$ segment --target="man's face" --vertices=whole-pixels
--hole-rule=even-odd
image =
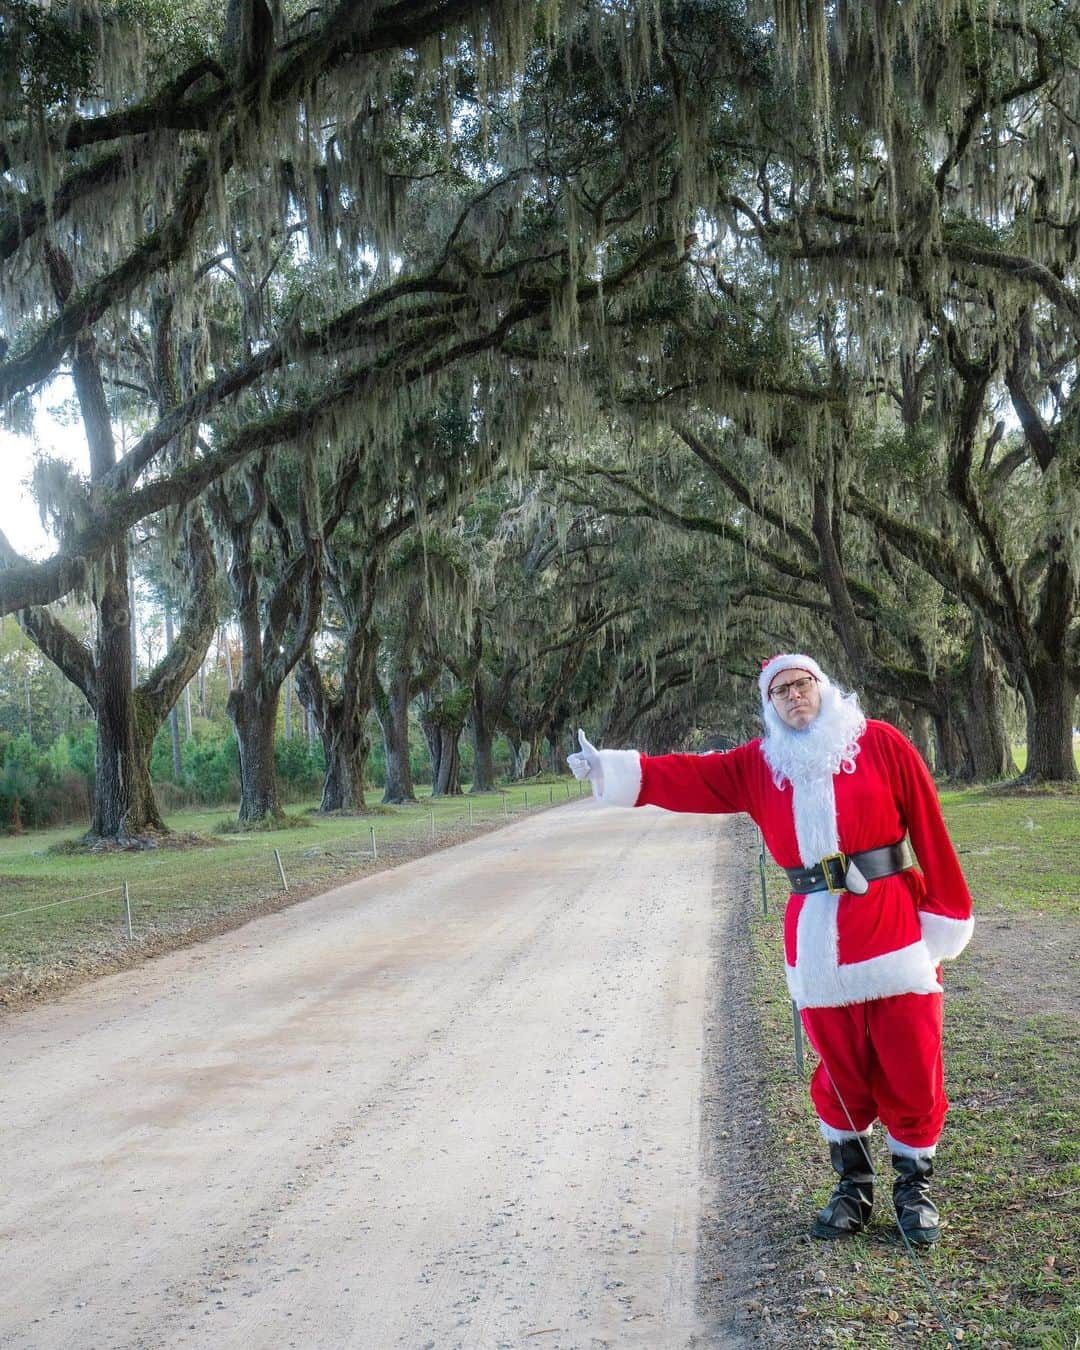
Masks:
[[[819,712],[821,704],[821,692],[817,681],[809,671],[798,669],[787,669],[776,674],[770,684],[769,691],[770,702],[780,718],[788,726],[796,730],[803,730],[813,722]]]

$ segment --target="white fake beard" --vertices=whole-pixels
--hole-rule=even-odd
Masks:
[[[806,867],[839,850],[833,777],[838,772],[852,773],[866,721],[854,692],[845,694],[831,684],[822,684],[820,710],[812,723],[802,731],[787,727],[770,703],[763,711],[766,729],[761,748],[776,786],[782,790],[788,782],[792,785],[794,823],[801,860]]]

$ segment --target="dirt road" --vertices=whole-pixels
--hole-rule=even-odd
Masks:
[[[355,1347],[359,1350],[721,1346],[731,1343],[699,1310],[697,1256],[702,1187],[701,1095],[716,865],[727,866],[725,827],[716,820],[603,810],[575,803],[253,922],[237,931],[103,980],[0,1024],[0,1133],[4,1173],[0,1212],[0,1347]]]

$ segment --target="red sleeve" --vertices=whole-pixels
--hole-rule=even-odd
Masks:
[[[753,785],[759,771],[753,756],[760,756],[755,741],[725,753],[641,756],[641,788],[636,805],[656,805],[672,811],[710,813],[732,813],[752,810]]]
[[[894,791],[918,862],[926,882],[926,894],[921,908],[957,920],[969,920],[972,910],[972,900],[954,848],[945,826],[935,785],[922,757],[902,734],[887,724],[878,724],[888,742],[886,752],[892,775]]]

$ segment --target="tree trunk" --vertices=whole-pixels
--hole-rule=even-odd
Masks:
[[[1078,689],[1064,664],[1047,660],[1028,671],[1030,695],[1025,701],[1027,708],[1027,761],[1023,778],[1030,781],[1077,781],[1077,772],[1073,747],[1073,721]]]
[[[364,811],[366,807],[364,792],[364,774],[371,743],[366,733],[365,718],[348,717],[341,701],[336,701],[329,707],[326,723],[321,733],[327,767],[319,810],[324,813],[335,811]]]
[[[129,549],[124,549],[127,557],[126,566],[126,582],[130,632],[130,677],[132,688],[138,684],[138,663],[137,648],[138,634],[135,595],[135,582],[134,571]]]
[[[165,828],[155,801],[148,770],[149,746],[158,727],[145,728],[140,736],[136,729],[136,710],[131,683],[131,630],[128,600],[126,548],[115,549],[105,562],[105,574],[98,612],[98,631],[95,656],[95,678],[97,730],[94,805],[89,837],[122,840]]]
[[[541,764],[542,737],[538,729],[530,729],[521,743],[516,756],[515,775],[516,779],[527,779],[535,776],[540,772]]]
[[[277,821],[283,815],[279,801],[274,758],[274,735],[280,686],[276,686],[269,698],[258,688],[251,691],[236,689],[229,696],[227,711],[236,733],[240,764],[241,796],[238,821],[242,823],[257,823],[267,819]]]
[[[495,773],[493,755],[494,730],[487,721],[486,709],[479,691],[480,680],[477,680],[474,690],[474,699],[469,721],[471,738],[474,749],[474,765],[473,778],[470,793],[489,793],[495,790]]]
[[[564,749],[565,745],[574,743],[568,727],[564,727],[559,730],[553,728],[549,735],[549,744],[551,771],[556,775],[568,774],[570,772],[566,757],[568,752]]]
[[[929,769],[934,769],[932,745],[932,720],[928,711],[921,706],[912,704],[906,710],[911,733],[911,739]]]
[[[367,730],[368,714],[372,705],[375,662],[378,650],[378,637],[367,628],[356,628],[350,634],[344,655],[341,692],[335,697],[328,693],[314,657],[308,652],[297,667],[297,688],[305,714],[318,725],[327,766],[320,812],[365,810],[364,781],[367,759],[372,745]]]
[[[976,623],[968,659],[965,665],[966,691],[964,710],[965,737],[969,745],[972,777],[978,782],[997,781],[1015,772],[1004,723],[1002,703],[1003,691],[1001,677],[994,660],[993,653],[980,625]]]
[[[377,702],[377,712],[383,736],[385,753],[385,786],[382,801],[387,804],[416,803],[415,791],[411,775],[408,735],[409,673],[408,669],[397,673],[385,698]]]
[[[420,707],[419,716],[420,725],[427,746],[432,768],[432,796],[438,795],[438,786],[442,762],[443,745],[437,720],[432,716],[432,709],[426,705],[426,698]]]
[[[450,725],[443,725],[437,728],[440,742],[439,765],[439,773],[433,787],[433,796],[462,795],[460,772],[460,740],[461,728]]]
[[[168,713],[174,780],[177,784],[181,782],[183,775],[179,729],[179,712],[175,703]],[[167,652],[172,650],[175,638],[171,605],[165,604],[165,626],[166,648]]]
[[[226,667],[227,685],[227,690],[231,694],[235,686],[234,672],[231,648],[227,628],[222,626],[220,643],[223,653]]]
[[[958,726],[951,711],[947,710],[944,714],[934,716],[937,767],[939,773],[950,779],[964,778],[968,761],[968,755]]]

